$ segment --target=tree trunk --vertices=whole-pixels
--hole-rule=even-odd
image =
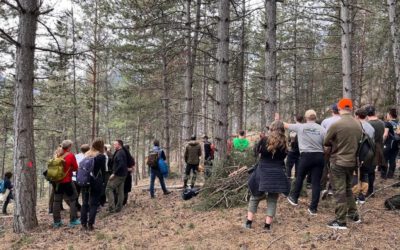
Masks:
[[[298,54],[297,47],[297,30],[298,10],[298,1],[296,0],[294,8],[295,8],[294,19],[295,17],[294,24],[294,28],[293,26],[294,32],[293,36],[294,43],[293,48],[294,46],[293,55],[293,87],[292,85],[293,91],[293,110],[295,115],[299,115],[299,98],[298,91],[297,70]]]
[[[7,122],[8,118],[7,113],[4,118],[3,136],[4,136],[3,142],[3,146],[2,163],[2,169],[0,178],[3,178],[5,173],[5,162],[6,158],[7,144],[8,131],[7,126],[8,126]]]
[[[95,10],[94,28],[94,32],[93,36],[94,40],[94,48],[92,48],[93,57],[92,60],[93,65],[92,66],[92,82],[93,86],[92,101],[92,125],[91,138],[93,141],[96,135],[96,121],[97,99],[97,72],[98,68],[97,57],[97,49],[98,41],[97,37],[98,29],[98,5],[97,0],[95,1],[94,12]]]
[[[230,15],[230,0],[219,0],[219,7],[218,11],[219,15],[218,22],[218,33],[217,62],[217,84],[216,95],[215,130],[214,132],[216,148],[216,156],[217,160],[224,160],[226,157],[228,133],[228,119],[229,97],[229,76],[228,72],[229,66],[229,37]]]
[[[202,131],[204,135],[208,135],[208,82],[207,77],[209,66],[210,61],[208,57],[207,58],[205,53],[204,55],[203,70],[203,75],[202,96],[202,124],[203,126]]]
[[[397,4],[397,0],[387,0],[388,5],[389,19],[391,31],[392,43],[392,48],[393,52],[394,62],[396,81],[396,85],[395,89],[396,95],[396,102],[397,110],[400,111],[400,49],[398,29],[397,11],[396,8]]]
[[[75,151],[79,153],[79,144],[77,140],[77,101],[76,80],[76,61],[75,54],[72,55],[73,79],[73,132]],[[75,37],[75,25],[74,12],[72,7],[71,11],[72,27],[72,48],[74,53],[76,52],[76,48],[75,43],[76,42]]]
[[[343,91],[343,97],[352,99],[352,75],[351,52],[351,40],[352,24],[350,10],[351,6],[350,5],[350,0],[341,0],[340,18],[340,22],[342,34],[341,35],[341,41],[342,63],[342,69]]]
[[[234,112],[232,128],[233,132],[237,132],[243,129],[243,117],[244,95],[244,85],[245,63],[245,55],[246,43],[245,39],[246,39],[245,33],[246,29],[245,25],[246,11],[246,1],[242,0],[242,12],[241,29],[240,40],[239,45],[240,49],[237,67],[237,74],[235,94],[234,108]]]
[[[36,217],[37,185],[36,166],[34,140],[33,109],[33,94],[34,72],[34,51],[38,18],[39,14],[39,5],[37,0],[19,0],[21,8],[19,16],[18,39],[19,46],[17,46],[16,57],[16,75],[14,99],[15,106],[14,113],[14,153],[13,157],[14,169],[14,198],[15,202],[13,228],[15,233],[25,232],[37,226],[38,222]]]
[[[266,18],[266,23],[265,36],[266,40],[265,53],[265,94],[266,94],[265,98],[266,106],[265,104],[266,120],[267,123],[272,123],[274,120],[275,114],[277,110],[277,78],[276,55],[276,6],[277,8],[276,0],[265,0]]]

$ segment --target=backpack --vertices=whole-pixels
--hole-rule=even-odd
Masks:
[[[150,151],[148,156],[147,159],[147,164],[150,168],[154,169],[157,169],[158,171],[158,165],[159,153],[157,151],[151,150],[153,151]]]
[[[200,191],[198,188],[187,188],[183,191],[182,195],[182,199],[184,200],[188,200],[198,195]]]
[[[5,188],[5,181],[4,180],[0,180],[0,192],[1,194],[5,192],[6,191]]]
[[[126,155],[127,159],[128,168],[133,167],[131,166],[135,165],[135,161],[131,154],[127,148],[123,147],[123,149]]]
[[[45,174],[47,180],[51,182],[59,182],[63,180],[67,175],[69,171],[69,169],[66,173],[64,170],[65,162],[64,157],[65,159],[66,154],[62,155],[64,156],[56,157],[48,161],[47,166],[47,170]]]
[[[392,197],[385,200],[384,204],[387,209],[390,210],[400,209],[400,195],[394,195],[396,196],[392,196]]]
[[[86,187],[90,186],[91,182],[93,176],[94,178],[93,170],[94,172],[94,157],[85,157],[80,163],[78,169],[76,181],[78,185],[82,187]]]
[[[159,169],[161,173],[164,177],[168,177],[169,171],[169,167],[165,161],[160,157],[158,160],[158,163]]]
[[[371,165],[374,159],[375,155],[375,144],[373,140],[365,133],[364,128],[363,131],[361,139],[359,142],[357,152],[357,160],[359,167],[366,165],[368,166]]]
[[[394,133],[393,137],[394,141],[398,144],[400,144],[400,127],[398,123],[399,122],[391,121],[390,122],[390,123],[393,127]]]

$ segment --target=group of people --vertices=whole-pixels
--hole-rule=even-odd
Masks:
[[[374,106],[368,105],[358,109],[353,117],[353,102],[345,97],[331,107],[332,116],[318,123],[315,110],[307,110],[304,115],[305,123],[302,116],[296,116],[295,123],[291,124],[280,121],[279,115],[269,127],[269,132],[256,144],[256,151],[259,156],[259,162],[257,167],[251,175],[248,183],[251,194],[245,227],[251,229],[254,215],[261,200],[267,198],[267,208],[264,229],[269,230],[276,212],[278,198],[280,193],[287,197],[288,202],[294,206],[298,206],[300,194],[306,177],[310,178],[312,193],[307,212],[313,216],[317,215],[320,198],[330,193],[334,194],[336,202],[335,218],[326,225],[335,229],[347,229],[347,220],[357,223],[361,222],[357,209],[356,202],[365,203],[365,198],[374,195],[375,172],[377,167],[383,179],[393,178],[396,167],[396,158],[399,151],[397,138],[400,133],[400,128],[396,109],[392,108],[387,111],[385,122],[378,118]],[[358,150],[363,136],[368,136],[373,143],[372,147],[375,154],[371,162],[359,162],[357,158]],[[353,193],[353,176],[357,176],[357,183],[368,183],[368,189],[358,189],[357,194]],[[290,182],[294,165],[295,171],[295,180],[292,188]],[[289,134],[289,143],[287,143],[287,134]]]
[[[53,228],[60,228],[63,224],[61,217],[62,204],[63,200],[69,205],[70,211],[69,226],[73,227],[80,224],[84,230],[93,230],[96,216],[100,205],[104,206],[107,200],[108,204],[108,212],[113,213],[121,212],[123,205],[127,204],[128,194],[131,188],[132,178],[131,174],[135,168],[135,161],[128,149],[121,140],[114,141],[113,146],[115,151],[113,156],[108,147],[106,147],[102,138],[95,138],[89,147],[88,143],[81,146],[81,152],[75,156],[71,151],[73,144],[71,140],[64,140],[54,154],[54,158],[62,158],[64,162],[64,170],[65,176],[61,181],[55,182],[51,182],[53,191],[50,201],[49,210],[53,215]],[[86,159],[92,166],[90,181],[88,185],[80,185],[79,180],[79,175],[80,167]],[[79,204],[79,195],[82,194],[82,205]],[[78,209],[80,212],[80,219],[78,216]]]

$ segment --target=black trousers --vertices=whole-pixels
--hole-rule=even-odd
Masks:
[[[84,225],[94,225],[98,207],[99,207],[100,203],[100,198],[102,194],[101,190],[92,189],[89,187],[85,187],[83,188],[82,189],[82,197],[81,218],[81,224]]]
[[[308,173],[311,177],[312,191],[312,195],[311,202],[309,208],[312,209],[317,209],[319,201],[321,188],[321,180],[322,174],[324,167],[324,154],[321,152],[309,152],[311,153],[302,152],[300,158],[298,169],[298,173],[296,178],[295,187],[290,196],[297,202],[302,188],[304,179]]]
[[[13,196],[11,191],[6,198],[3,204],[2,211],[3,214],[7,214],[7,208],[9,203],[12,198],[13,200]]]
[[[300,154],[297,152],[295,152],[289,151],[287,156],[286,165],[286,173],[288,178],[290,179],[292,175],[292,171],[294,165],[295,168],[295,178],[297,174],[297,170],[299,163]]]
[[[396,160],[399,150],[397,146],[395,146],[391,149],[387,149],[384,151],[386,164],[381,169],[381,177],[384,178],[393,178],[396,167]],[[392,142],[395,143],[397,142]]]

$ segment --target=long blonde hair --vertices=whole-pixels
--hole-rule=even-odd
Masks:
[[[280,149],[284,151],[287,151],[287,147],[286,140],[285,131],[283,122],[279,121],[275,121],[270,125],[268,137],[267,151],[271,152],[271,153],[275,154],[278,149]]]
[[[94,157],[104,152],[104,140],[102,138],[98,137],[99,138],[95,138],[92,143],[89,151],[85,153],[85,157]]]

